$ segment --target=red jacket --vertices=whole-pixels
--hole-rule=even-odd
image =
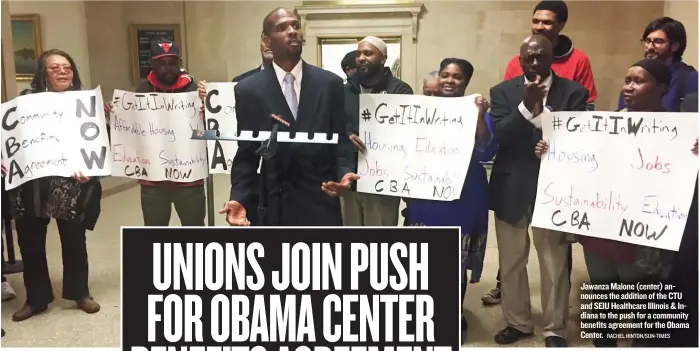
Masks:
[[[551,69],[560,77],[578,82],[580,84],[589,91],[588,104],[593,102],[597,99],[597,94],[594,82],[593,75],[589,59],[583,52],[573,47],[571,40],[564,35],[560,35],[559,39],[559,43],[555,49],[555,55]],[[519,61],[519,55],[515,55],[508,63],[505,71],[504,80],[508,80],[514,78],[523,74]]]

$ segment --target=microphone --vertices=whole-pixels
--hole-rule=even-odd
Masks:
[[[279,116],[274,114],[269,115],[273,120],[273,125],[271,131],[270,137],[266,141],[262,142],[262,145],[256,150],[256,154],[260,156],[265,160],[271,159],[276,153],[278,143],[277,141],[277,137],[280,127],[280,123],[288,127],[291,125]]]

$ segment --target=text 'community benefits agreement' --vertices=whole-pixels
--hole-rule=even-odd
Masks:
[[[188,350],[287,351],[346,351],[362,349],[368,351],[451,351],[459,348],[460,299],[460,241],[459,228],[302,228],[155,228],[123,228],[122,241],[123,270],[122,349],[132,351]]]

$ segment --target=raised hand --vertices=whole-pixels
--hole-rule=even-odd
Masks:
[[[541,113],[543,109],[542,105],[545,94],[546,86],[541,83],[541,77],[537,76],[536,81],[525,84],[524,91],[524,97],[523,102],[526,108],[536,116]]]

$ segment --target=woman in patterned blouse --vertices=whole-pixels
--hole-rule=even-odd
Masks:
[[[46,238],[48,224],[52,218],[56,220],[60,237],[63,261],[63,299],[76,301],[78,308],[87,313],[97,313],[101,306],[91,298],[88,287],[88,264],[86,242],[86,230],[93,230],[100,212],[101,186],[99,179],[76,174],[73,178],[59,177],[47,177],[31,180],[10,191],[11,209],[15,222],[19,246],[24,265],[23,275],[27,298],[23,307],[12,316],[13,321],[22,321],[47,310],[48,306],[54,299],[48,268],[46,254]],[[74,60],[66,53],[60,50],[53,49],[45,52],[37,59],[37,68],[29,90],[22,93],[59,92],[81,89],[81,82]],[[4,163],[2,169],[3,175],[7,173]]]

